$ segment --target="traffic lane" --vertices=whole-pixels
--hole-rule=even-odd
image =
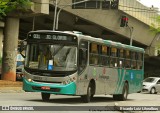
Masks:
[[[160,94],[153,94],[139,93],[129,94],[128,99],[127,101],[117,101],[113,100],[112,96],[110,95],[99,95],[95,96],[91,102],[89,103],[83,103],[81,100],[80,96],[75,96],[57,95],[51,95],[51,97],[49,101],[47,102],[43,102],[41,98],[41,94],[39,93],[0,93],[0,105],[15,105],[16,102],[16,105],[32,105],[30,106],[40,105],[44,106],[53,105],[59,106],[64,105],[69,105],[86,106],[112,106],[116,104],[116,105],[123,106],[155,106],[160,105],[160,97],[159,99]]]
[[[98,95],[94,96],[94,97],[90,103],[83,103],[80,97],[78,96],[73,96],[57,95],[51,95],[51,97],[49,101],[44,103],[53,103],[57,105],[70,105],[87,106],[116,106],[114,105],[123,106],[159,106],[160,104],[160,100],[159,96],[160,96],[159,94],[155,94],[139,93],[135,93],[133,94],[129,94],[128,99],[127,101],[117,101],[113,100],[112,96],[110,95]],[[44,102],[40,99],[31,99],[29,100],[26,101],[35,102]]]
[[[39,93],[0,93],[0,106],[74,106],[74,109],[75,111],[67,111],[69,112],[63,111],[56,111],[56,113],[73,113],[76,111],[77,112],[79,111],[79,106],[119,106],[158,106],[160,105],[159,98],[159,94],[148,94],[138,93],[130,94],[127,101],[114,101],[111,95],[103,96],[105,95],[99,95],[95,96],[92,102],[88,103],[84,103],[82,102],[80,97],[78,96],[74,96],[56,95],[51,95],[51,99],[47,102],[43,102],[41,98],[41,94]],[[132,111],[132,113],[149,113],[146,111]],[[121,111],[115,111],[112,113],[122,113]],[[84,113],[90,113],[93,111],[84,111]],[[39,113],[39,111],[34,111],[34,113]],[[49,111],[46,112],[51,113],[54,111],[49,112]],[[19,113],[15,111],[14,112],[14,113]],[[160,111],[157,111],[157,113],[160,112]],[[123,113],[127,113],[128,112],[123,112]],[[109,113],[112,111],[108,111]],[[13,110],[12,112],[10,113],[13,113]],[[153,111],[149,112],[151,113]],[[154,110],[153,113],[155,112]]]
[[[74,111],[68,111],[69,109],[65,111],[45,111],[45,113],[55,113],[53,112],[60,113],[75,113],[76,110],[76,113],[83,113],[81,112],[83,111],[78,111],[80,110],[79,107],[80,106],[102,106],[102,103],[106,101],[103,100],[106,99],[111,100],[107,102],[115,102],[113,101],[111,96],[109,97],[102,96],[100,97],[96,97],[93,102],[87,104],[82,102],[79,96],[74,96],[56,95],[51,95],[51,97],[50,101],[46,102],[44,102],[42,101],[40,93],[0,93],[0,97],[3,97],[1,98],[0,99],[0,106],[74,106]],[[5,113],[20,113],[17,111],[13,111],[9,112],[5,111]],[[84,111],[82,112],[84,113],[91,113],[91,111],[87,110],[88,111]],[[115,111],[112,113],[122,113],[119,111]],[[41,111],[34,111],[34,113],[38,113]],[[107,111],[101,111],[101,113],[106,113]],[[22,111],[27,113],[29,111]],[[108,112],[109,113],[113,112],[112,111],[108,111]],[[29,112],[31,112],[30,110]],[[44,112],[43,110],[42,112]],[[94,105],[93,104],[94,102]]]
[[[110,103],[114,103],[115,102],[112,97],[113,96],[107,96],[101,95],[103,96],[99,95],[101,96],[95,96],[92,102],[88,103],[83,103],[80,97],[81,96],[74,96],[58,95],[51,95],[51,96],[50,100],[46,102],[42,101],[41,96],[41,94],[39,93],[0,93],[0,101],[1,101],[0,105],[14,105],[15,103],[19,105],[21,105],[22,102],[24,106],[25,105],[47,105],[45,106],[51,105],[55,105],[59,106],[64,105],[76,105],[81,106],[88,105],[92,106],[90,105],[97,105],[97,103],[100,103],[100,105],[105,105]]]
[[[131,94],[127,97],[130,98],[125,102],[126,101],[122,101],[118,102],[120,106],[160,106],[160,97],[159,99],[160,95],[160,94],[156,94],[142,93],[133,93],[135,94]]]

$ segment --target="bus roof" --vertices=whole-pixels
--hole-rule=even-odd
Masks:
[[[144,49],[139,47],[132,46],[120,43],[121,42],[116,42],[109,40],[105,40],[101,38],[91,37],[93,36],[84,35],[80,32],[76,31],[59,31],[45,30],[39,30],[35,31],[31,31],[28,33],[36,33],[40,32],[49,33],[55,33],[70,34],[71,35],[84,37],[86,40],[86,38],[90,40],[91,41],[95,41],[101,43],[103,43],[107,45],[116,47],[121,48],[127,49],[135,51],[143,52],[144,54]]]
[[[109,40],[104,40],[104,43],[108,45],[112,45],[116,47],[127,49],[135,51],[143,52],[144,54],[144,49],[142,48],[129,45],[123,44],[118,42],[114,42]]]
[[[56,33],[69,34],[77,36],[78,35],[83,35],[79,32],[73,31],[59,31],[45,30],[38,30],[36,31],[31,31],[28,33],[43,33],[41,32],[46,33]]]
[[[109,40],[105,40],[101,38],[97,38],[89,36],[82,35],[84,38],[85,36],[85,40],[87,38],[88,39],[92,41],[93,41],[106,44],[106,45],[113,46],[118,48],[122,48],[131,50],[140,52],[144,53],[144,49],[139,47],[131,46],[132,45],[122,44],[122,43]]]

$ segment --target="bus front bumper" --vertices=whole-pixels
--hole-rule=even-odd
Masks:
[[[71,95],[75,95],[76,93],[76,86],[75,82],[71,82],[71,83],[65,85],[61,84],[45,83],[31,82],[30,83],[27,79],[23,78],[23,90],[27,92],[41,92],[45,93],[58,94]]]

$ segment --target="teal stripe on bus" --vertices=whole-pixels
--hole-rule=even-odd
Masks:
[[[118,72],[118,82],[116,87],[115,94],[121,94],[122,93],[123,83],[125,76],[125,70],[123,69],[119,69],[117,70]]]

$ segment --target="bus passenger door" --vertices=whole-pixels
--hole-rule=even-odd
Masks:
[[[88,70],[87,66],[88,62],[88,42],[86,41],[81,41],[80,44],[79,49],[78,60],[79,58],[78,62],[79,60],[78,69],[78,74],[77,89],[77,95],[82,95],[86,94],[87,88],[89,86],[86,86],[87,78],[88,74]]]

